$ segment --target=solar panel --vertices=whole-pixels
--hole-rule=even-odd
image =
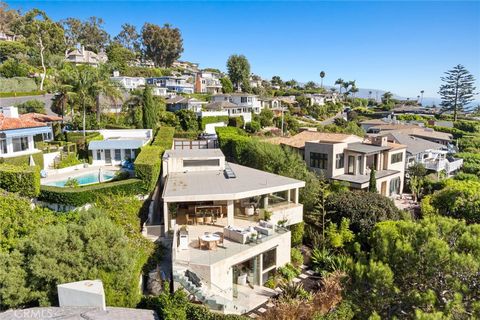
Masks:
[[[227,179],[231,179],[236,178],[236,175],[235,174],[231,168],[228,164],[229,163],[225,163],[225,168],[224,173],[225,171],[225,177],[226,175]]]

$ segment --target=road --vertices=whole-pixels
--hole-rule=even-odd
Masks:
[[[46,95],[26,96],[16,97],[0,98],[0,107],[9,106],[10,106],[21,103],[31,100],[37,100],[41,101],[45,103],[45,108],[47,115],[58,115],[51,110],[51,109],[53,94],[44,94]]]

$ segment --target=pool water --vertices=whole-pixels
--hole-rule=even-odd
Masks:
[[[90,184],[99,183],[99,179],[98,181],[99,176],[98,172],[93,172],[81,175],[72,177],[78,181],[79,185],[86,185]],[[102,171],[102,182],[112,180],[115,175],[115,173],[111,171]],[[52,186],[63,187],[64,187],[68,179],[63,179],[65,180],[61,180],[49,182],[44,185]]]

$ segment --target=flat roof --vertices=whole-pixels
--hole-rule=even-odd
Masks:
[[[352,143],[348,144],[346,150],[352,151],[354,152],[366,154],[370,154],[379,152],[387,150],[389,150],[393,147],[389,146],[379,146],[371,144],[364,143],[358,142],[354,142],[356,143]]]
[[[163,199],[168,202],[193,201],[234,200],[259,195],[288,190],[305,186],[305,182],[232,163],[227,163],[235,174],[236,178],[227,178],[223,170],[216,170],[184,172],[178,172],[170,173],[167,177],[163,193]],[[177,151],[187,151],[185,150],[174,150]],[[215,149],[205,149],[208,150],[217,150]]]
[[[365,175],[357,175],[343,174],[337,176],[331,177],[333,178],[331,179],[344,181],[357,184],[361,184],[368,183],[370,179],[370,175],[369,174]],[[394,174],[400,173],[400,171],[396,170],[382,170],[380,171],[376,171],[375,173],[376,179],[380,179]]]
[[[347,142],[356,139],[360,141],[363,139],[359,137],[354,135],[349,134],[335,133],[331,133],[312,131],[303,131],[291,137],[283,137],[273,138],[265,141],[275,144],[281,144],[300,149],[305,147],[305,143],[309,141],[324,143],[336,143]]]
[[[126,138],[114,138],[110,139],[95,141],[91,141],[88,146],[88,150],[109,149],[137,149],[143,146],[148,140],[144,139]]]
[[[164,153],[163,157],[166,158],[205,158],[220,157],[224,157],[224,155],[221,150],[222,149],[173,149],[171,150],[166,150]]]

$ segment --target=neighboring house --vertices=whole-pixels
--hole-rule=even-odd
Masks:
[[[371,170],[375,169],[376,187],[379,193],[385,196],[395,196],[403,193],[403,187],[405,167],[405,160],[406,146],[388,142],[386,137],[376,137],[368,142],[363,142],[359,136],[356,142],[350,142],[353,138],[339,142],[310,141],[305,143],[305,160],[309,168],[331,179],[348,183],[351,188],[355,189],[368,190]]]
[[[286,145],[299,152],[310,169],[330,179],[342,181],[348,184],[351,189],[368,189],[371,169],[375,169],[375,173],[378,192],[386,196],[402,194],[405,168],[405,156],[406,146],[388,142],[386,137],[380,137],[374,138],[370,141],[365,141],[360,137],[354,135],[308,131],[304,131],[290,138],[274,138],[268,141],[277,144]]]
[[[167,88],[157,87],[152,87],[152,94],[155,96],[160,96],[164,97],[171,96],[175,96],[175,94],[168,93],[168,92]]]
[[[386,135],[388,140],[399,144],[406,145],[406,169],[415,163],[421,163],[429,170],[437,172],[445,171],[446,175],[451,175],[460,169],[463,164],[463,159],[457,159],[449,155],[449,150],[445,145],[434,142],[406,134],[406,133],[393,132]]]
[[[161,76],[163,77],[147,78],[146,83],[153,86],[167,89],[168,92],[183,93],[189,94],[194,93],[194,87],[193,83],[189,82],[192,78],[188,76]]]
[[[102,136],[104,140],[92,141],[88,144],[88,149],[92,155],[92,165],[119,165],[126,160],[134,160],[139,151],[138,149],[147,144],[152,138],[152,129],[120,129],[116,130],[97,130]]]
[[[36,141],[53,140],[53,135],[51,123],[60,120],[58,117],[35,114],[34,113],[19,115],[17,107],[3,107],[0,116],[0,158],[13,158],[13,157],[29,155],[42,152],[34,147]]]
[[[15,41],[16,39],[16,35],[12,33],[0,32],[0,41]]]
[[[371,135],[384,135],[390,133],[396,132],[401,133],[405,133],[411,136],[421,138],[447,146],[451,145],[453,139],[453,135],[449,133],[436,131],[434,129],[430,128],[421,127],[417,125],[405,124],[388,124],[386,125],[381,125],[370,127],[367,132]]]
[[[107,56],[104,52],[96,53],[85,49],[82,45],[80,49],[76,49],[66,54],[66,61],[69,62],[74,63],[77,65],[85,64],[88,65],[97,66],[100,64],[105,63],[109,60]]]
[[[173,68],[177,68],[182,69],[188,72],[195,73],[199,72],[199,64],[186,61],[174,61],[171,67]]]
[[[267,279],[274,274],[276,269],[290,262],[291,234],[285,226],[303,222],[303,205],[299,203],[299,189],[305,186],[305,182],[265,172],[225,161],[225,157],[219,149],[186,149],[182,150],[168,150],[163,154],[162,187],[164,232],[173,232],[172,256],[174,287],[182,286],[208,307],[224,313],[243,314],[266,302],[276,292],[263,286]]]
[[[261,102],[261,109],[269,109],[273,111],[275,116],[280,116],[288,107],[293,106],[297,103],[295,100],[295,96],[281,96],[279,97],[265,97],[259,98],[260,104]]]
[[[324,106],[326,102],[330,102],[335,103],[338,101],[338,94],[336,93],[318,93],[316,94],[304,94],[303,96],[309,101],[309,105],[317,105]]]
[[[128,90],[132,90],[136,89],[140,87],[144,87],[146,82],[145,83],[145,78],[141,77],[136,77],[118,76],[114,76],[109,79],[118,83],[124,88]]]
[[[209,71],[203,71],[196,74],[195,81],[195,93],[205,93],[216,94],[221,93],[222,89],[222,85],[220,81],[221,74]]]
[[[176,96],[166,100],[166,106],[168,111],[175,112],[181,110],[188,110],[192,111],[196,113],[202,111],[202,106],[207,103],[194,98],[188,98],[181,96]]]
[[[245,93],[232,93],[228,94],[221,94],[213,95],[210,102],[230,102],[232,105],[223,108],[227,111],[231,117],[232,116],[239,113],[254,113],[259,114],[262,108],[262,104],[256,95]]]

